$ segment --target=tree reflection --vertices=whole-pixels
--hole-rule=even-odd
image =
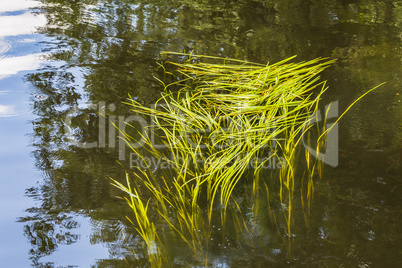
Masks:
[[[228,238],[233,246],[212,243],[214,259],[218,262],[223,259],[232,264],[284,263],[289,262],[324,265],[355,266],[367,261],[378,265],[382,256],[389,256],[389,264],[395,264],[398,253],[394,236],[401,232],[396,223],[401,220],[398,212],[402,187],[400,161],[402,110],[397,89],[401,88],[402,58],[401,40],[402,6],[394,1],[283,1],[192,1],[188,0],[172,1],[87,0],[83,1],[57,0],[41,0],[48,24],[39,31],[53,39],[42,46],[49,54],[49,65],[25,77],[33,85],[35,93],[48,97],[43,100],[32,100],[32,108],[37,117],[33,122],[32,144],[38,168],[43,171],[44,179],[31,195],[39,201],[40,206],[27,210],[31,215],[20,219],[26,223],[24,231],[32,246],[31,256],[36,263],[44,256],[52,253],[58,245],[74,243],[79,239],[73,231],[78,224],[69,213],[75,212],[91,217],[99,222],[91,239],[95,243],[107,243],[114,258],[126,257],[127,262],[134,263],[131,249],[139,246],[136,235],[132,233],[130,225],[122,227],[121,222],[128,213],[124,204],[114,197],[119,194],[110,185],[108,178],[123,179],[124,169],[117,164],[118,148],[111,146],[118,141],[116,130],[106,123],[106,135],[115,135],[102,146],[87,149],[74,146],[66,129],[65,117],[70,116],[73,138],[83,143],[99,142],[100,108],[90,108],[85,103],[114,105],[114,109],[106,109],[106,120],[113,116],[129,116],[128,106],[122,104],[128,93],[142,103],[151,104],[159,95],[160,88],[153,76],[158,76],[157,63],[160,51],[194,51],[200,54],[238,58],[262,63],[277,61],[295,54],[302,60],[323,56],[339,58],[338,63],[324,75],[329,85],[328,100],[339,100],[344,107],[374,85],[387,80],[387,87],[373,93],[355,106],[341,126],[341,163],[337,169],[325,168],[323,181],[317,182],[315,198],[307,221],[303,212],[296,217],[295,224],[297,232],[293,241],[293,254],[291,258],[267,217],[257,220],[262,236],[248,238],[257,248],[249,247],[245,238]],[[99,261],[99,266],[118,265],[116,260]],[[247,223],[251,220],[249,213],[243,216]],[[144,258],[135,262],[144,265]],[[125,168],[129,168],[127,162],[121,162]]]

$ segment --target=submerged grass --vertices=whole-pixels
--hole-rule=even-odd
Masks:
[[[154,107],[145,107],[131,98],[129,103],[134,113],[152,118],[157,137],[165,144],[164,150],[157,150],[147,132],[139,132],[147,152],[170,164],[170,172],[156,175],[150,167],[133,173],[137,181],[141,182],[152,196],[150,200],[144,201],[135,188],[131,187],[127,176],[127,187],[114,180],[114,185],[129,194],[127,201],[134,213],[138,232],[146,242],[152,265],[160,266],[163,257],[155,258],[154,253],[162,255],[163,249],[156,249],[157,244],[161,245],[157,230],[149,218],[149,206],[153,207],[163,221],[182,238],[196,256],[201,253],[201,258],[207,261],[206,251],[212,232],[212,224],[219,216],[221,226],[225,226],[228,209],[242,211],[233,194],[239,181],[246,178],[246,173],[253,172],[252,200],[259,200],[259,193],[265,193],[270,199],[270,190],[272,183],[259,182],[265,164],[273,159],[280,159],[280,171],[272,174],[272,180],[276,180],[279,187],[279,202],[287,205],[282,214],[286,220],[286,228],[289,240],[292,230],[293,197],[295,189],[296,171],[300,156],[300,146],[302,139],[312,126],[312,122],[317,111],[319,102],[326,89],[325,82],[319,82],[319,74],[335,60],[319,59],[297,63],[292,62],[293,57],[274,64],[262,65],[239,60],[179,53],[165,52],[164,54],[187,58],[183,63],[169,62],[160,65],[166,75],[171,75],[176,82],[167,84],[159,79],[164,88],[163,94]],[[301,188],[302,202],[305,197],[309,206],[313,191],[312,178],[322,164],[312,161],[310,155],[306,154],[307,165],[305,174],[308,180],[307,189]],[[131,146],[133,139],[126,132],[122,133],[131,149],[145,161],[143,150]],[[248,226],[243,219],[234,220],[245,233],[251,232],[255,226]],[[253,204],[252,214],[257,216],[261,208],[258,201]],[[166,70],[167,65],[173,66],[177,69],[173,73]],[[268,207],[269,213],[276,223],[277,217]],[[317,143],[317,153],[323,145],[322,141]],[[322,129],[320,140],[328,130]],[[232,217],[237,217],[235,213],[231,213]]]

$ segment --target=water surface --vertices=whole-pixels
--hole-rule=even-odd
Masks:
[[[274,62],[295,55],[299,61],[321,57],[338,58],[337,62],[322,75],[329,85],[323,104],[338,101],[340,113],[367,90],[383,82],[388,83],[357,103],[339,123],[339,163],[336,167],[325,165],[322,178],[316,180],[314,197],[307,222],[301,215],[295,218],[291,252],[265,214],[258,218],[258,231],[247,240],[215,231],[209,250],[211,267],[294,266],[363,267],[401,267],[402,157],[402,110],[401,106],[402,66],[402,1],[396,1],[236,1],[71,1],[44,0],[37,1],[15,1],[11,4],[0,4],[0,25],[14,25],[0,28],[0,71],[1,177],[3,186],[0,191],[1,209],[1,263],[9,267],[34,265],[40,267],[78,266],[123,267],[128,264],[146,267],[147,259],[143,256],[137,259],[132,251],[141,248],[141,239],[125,218],[130,212],[121,200],[116,198],[120,193],[110,185],[109,177],[124,181],[124,169],[130,169],[128,148],[123,156],[119,152],[118,132],[98,115],[99,111],[106,113],[108,119],[114,116],[116,121],[131,115],[128,107],[122,103],[130,94],[146,106],[158,98],[161,88],[153,76],[161,75],[156,69],[162,51],[194,51],[201,54],[235,58],[261,63]],[[200,266],[204,265],[179,244],[172,243],[171,261],[177,266]],[[88,146],[77,146],[77,141]]]

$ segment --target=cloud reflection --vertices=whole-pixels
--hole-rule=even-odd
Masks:
[[[37,53],[39,54],[32,54],[24,56],[7,58],[0,59],[0,80],[11,76],[16,74],[20,71],[33,70],[35,70],[40,67],[40,62],[39,58],[44,55],[42,54]]]
[[[15,106],[13,105],[1,105],[0,103],[0,117],[9,117],[17,115],[16,111],[15,110]]]
[[[0,37],[21,35],[26,34],[33,34],[36,30],[36,28],[42,26],[46,25],[47,19],[42,15],[35,15],[28,12],[20,15],[10,16],[0,16]]]
[[[36,33],[35,32],[37,27],[44,26],[46,25],[46,18],[42,15],[35,15],[28,11],[19,15],[13,15],[1,16],[1,12],[12,11],[23,11],[33,7],[38,6],[38,2],[36,1],[12,0],[14,1],[0,1],[0,25],[3,25],[0,28],[0,80],[16,74],[20,71],[25,71],[34,70],[40,67],[39,55],[40,56],[44,54],[33,54],[15,57],[8,57],[4,55],[11,50],[12,46],[7,40],[9,36],[16,36]],[[24,37],[21,41],[31,40]]]
[[[23,10],[27,10],[27,9],[35,7],[39,5],[39,2],[37,1],[23,0],[3,0],[1,1],[0,2],[0,13],[5,12],[9,12]]]

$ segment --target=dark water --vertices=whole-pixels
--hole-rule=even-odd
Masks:
[[[161,87],[153,77],[161,74],[156,70],[161,51],[194,51],[199,54],[236,58],[260,63],[273,62],[295,55],[299,61],[322,57],[338,58],[337,62],[322,75],[329,85],[323,104],[338,101],[340,113],[367,90],[383,82],[388,83],[358,102],[339,123],[339,164],[335,167],[325,164],[322,177],[316,180],[313,201],[307,217],[295,217],[291,250],[266,215],[260,215],[258,230],[246,239],[214,232],[208,251],[211,267],[274,267],[278,266],[361,267],[402,267],[402,178],[401,174],[402,156],[402,1],[244,1],[96,1],[43,0],[39,2],[19,1],[0,5],[0,55],[1,192],[0,262],[8,267],[25,267],[31,265],[39,267],[108,267],[147,266],[147,259],[141,256],[137,261],[132,251],[141,247],[141,239],[125,218],[130,212],[122,201],[115,197],[122,194],[111,186],[109,176],[124,182],[124,169],[130,169],[129,153],[118,139],[118,133],[108,120],[122,121],[131,115],[128,106],[122,103],[129,94],[145,105],[152,104],[159,96]],[[190,267],[204,264],[172,240],[171,261],[177,266]],[[107,120],[99,116],[99,112],[107,114]],[[39,7],[28,10],[40,3]]]

